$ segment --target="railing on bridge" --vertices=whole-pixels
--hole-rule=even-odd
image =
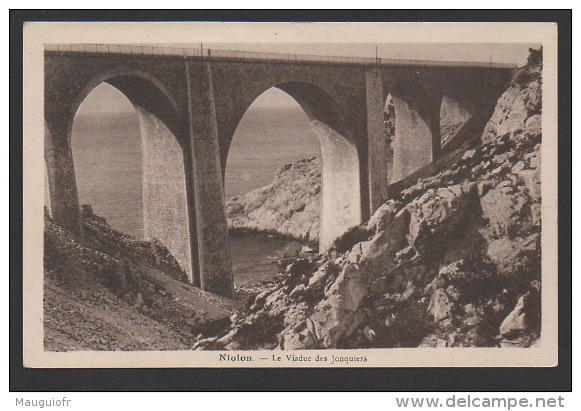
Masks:
[[[310,55],[286,53],[253,52],[245,51],[240,51],[213,49],[208,49],[205,56],[215,58],[257,60],[284,61],[317,62],[348,63],[349,64],[375,64],[380,62],[380,59],[360,57],[337,56],[315,55]]]
[[[166,56],[193,57],[232,60],[253,60],[299,62],[371,65],[392,66],[468,67],[517,68],[516,64],[480,62],[408,60],[340,56],[310,55],[286,53],[257,52],[185,47],[168,47],[133,45],[78,43],[80,44],[45,44],[45,51],[54,52],[120,54],[155,56]]]
[[[45,44],[45,51],[62,52],[91,53],[118,54],[146,55],[159,56],[185,56],[243,60],[295,61],[309,62],[368,63],[366,64],[377,63],[379,59],[371,58],[336,56],[307,55],[301,54],[257,52],[215,49],[184,47],[171,47],[143,46],[107,44]]]
[[[172,47],[139,46],[129,45],[107,44],[89,44],[82,43],[78,44],[45,44],[45,51],[62,52],[85,53],[121,54],[147,55],[164,56],[191,56],[198,57],[202,56],[202,49],[198,48]]]

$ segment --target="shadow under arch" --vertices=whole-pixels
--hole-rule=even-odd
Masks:
[[[91,79],[81,90],[72,101],[69,110],[70,114],[66,126],[66,142],[72,157],[72,130],[75,116],[82,102],[100,83],[107,83],[121,92],[133,106],[137,114],[142,144],[143,217],[144,235],[146,239],[157,239],[167,248],[180,265],[194,285],[199,285],[199,275],[197,251],[196,228],[194,203],[192,167],[187,153],[189,148],[185,124],[180,119],[180,111],[177,102],[160,81],[148,73],[138,70],[118,68],[103,73]],[[50,158],[51,149],[44,151],[48,169],[49,191],[58,185],[58,179],[52,178],[50,169],[58,167]],[[47,125],[48,145],[55,145],[55,139]],[[78,208],[78,196],[76,202]]]
[[[452,141],[458,132],[467,121],[476,114],[476,110],[471,106],[462,103],[460,99],[456,98],[453,94],[443,94],[442,97],[440,109],[440,133],[442,149],[451,141]]]
[[[221,157],[223,178],[225,174],[230,145],[240,121],[252,103],[270,88],[278,88],[295,100],[309,118],[313,130],[319,140],[322,164],[322,196],[320,216],[319,250],[324,253],[331,247],[335,239],[352,227],[362,223],[362,214],[360,155],[358,147],[353,138],[353,132],[342,109],[337,102],[328,92],[313,84],[296,81],[289,81],[280,83],[250,95],[247,100],[232,117],[225,136],[221,136]]]
[[[492,93],[493,97],[481,96],[474,96],[473,93],[464,93],[456,87],[449,87],[443,92],[440,121],[441,129],[442,149],[441,154],[445,155],[459,148],[467,141],[478,137],[481,135],[494,111],[496,104],[497,97]]]
[[[141,108],[147,112],[152,113],[168,127],[182,146],[187,142],[185,125],[180,122],[181,111],[177,102],[164,84],[154,76],[142,70],[119,67],[104,72],[87,83],[74,99],[70,109],[69,138],[72,126],[72,122],[81,104],[92,91],[101,83],[108,83],[124,94],[136,109]]]
[[[392,86],[390,93],[393,102],[395,121],[395,136],[393,140],[393,166],[391,183],[401,180],[439,157],[441,148],[440,133],[440,111],[442,96],[435,93],[427,93],[419,83],[410,79],[406,79]]]

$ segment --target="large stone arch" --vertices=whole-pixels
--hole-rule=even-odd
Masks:
[[[326,90],[322,87],[305,81],[287,80],[249,90],[241,96],[236,109],[230,116],[230,121],[223,126],[224,134],[220,136],[222,171],[225,173],[229,149],[235,131],[242,118],[252,103],[267,90],[274,87],[284,91],[296,101],[310,119],[314,132],[319,138],[322,160],[322,183],[321,228],[319,239],[319,247],[321,252],[328,250],[335,239],[352,227],[362,222],[362,205],[360,153],[353,135],[352,124],[348,121],[344,111],[330,90]]]
[[[145,238],[155,238],[166,246],[194,284],[199,284],[199,271],[197,265],[197,248],[195,234],[195,214],[192,188],[193,184],[186,127],[177,102],[162,82],[146,71],[121,66],[100,72],[87,79],[82,79],[69,85],[73,91],[68,93],[69,98],[57,101],[45,90],[45,127],[45,152],[51,208],[57,212],[53,212],[53,217],[78,233],[82,232],[79,215],[79,204],[72,155],[72,127],[77,110],[89,93],[101,83],[108,83],[125,95],[135,108],[140,126],[143,157],[143,209]],[[68,190],[63,196],[63,187]],[[72,214],[73,220],[68,219]]]
[[[109,69],[91,78],[80,90],[73,99],[70,109],[71,115],[73,118],[81,104],[92,90],[102,83],[109,83],[120,91],[131,101],[133,105],[138,105],[157,115],[158,117],[163,118],[164,122],[173,128],[179,138],[182,133],[176,127],[179,121],[180,109],[177,101],[162,81],[152,74],[140,69],[124,67],[122,66]]]

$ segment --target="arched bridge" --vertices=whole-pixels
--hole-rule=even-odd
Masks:
[[[224,204],[223,180],[230,144],[237,126],[245,112],[256,98],[271,87],[277,87],[292,96],[308,115],[320,140],[323,172],[320,248],[324,251],[349,227],[362,223],[388,198],[388,144],[384,136],[383,113],[387,94],[392,96],[396,117],[392,180],[397,181],[437,159],[440,154],[440,106],[444,95],[452,97],[470,114],[490,113],[508,78],[511,66],[474,63],[452,63],[272,54],[177,48],[162,48],[112,45],[62,44],[45,46],[45,157],[48,179],[50,210],[54,219],[72,231],[83,235],[71,147],[71,129],[78,107],[91,90],[105,81],[126,95],[138,113],[143,145],[144,223],[146,236],[156,238],[166,245],[197,286],[216,294],[233,295],[233,281]]]

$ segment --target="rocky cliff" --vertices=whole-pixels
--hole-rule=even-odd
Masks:
[[[477,145],[473,149],[454,152],[440,163],[440,169],[433,175],[405,188],[377,210],[369,222],[344,235],[335,251],[319,257],[299,253],[286,269],[287,276],[272,289],[262,292],[231,317],[232,324],[217,337],[200,340],[195,347],[199,349],[298,349],[340,347],[391,347],[532,346],[540,336],[541,248],[541,207],[540,174],[541,162],[542,62],[534,52],[528,66],[516,72],[501,98]],[[260,205],[268,201],[267,192],[259,191],[251,195]],[[237,207],[243,208],[250,203],[246,200]],[[303,205],[297,203],[295,210],[303,209]]]
[[[319,234],[319,219],[321,195],[321,168],[320,159],[312,158],[284,166],[277,173],[272,183],[265,187],[257,189],[245,194],[232,197],[227,203],[226,208],[230,228],[266,232],[288,237],[312,243],[318,242]]]

